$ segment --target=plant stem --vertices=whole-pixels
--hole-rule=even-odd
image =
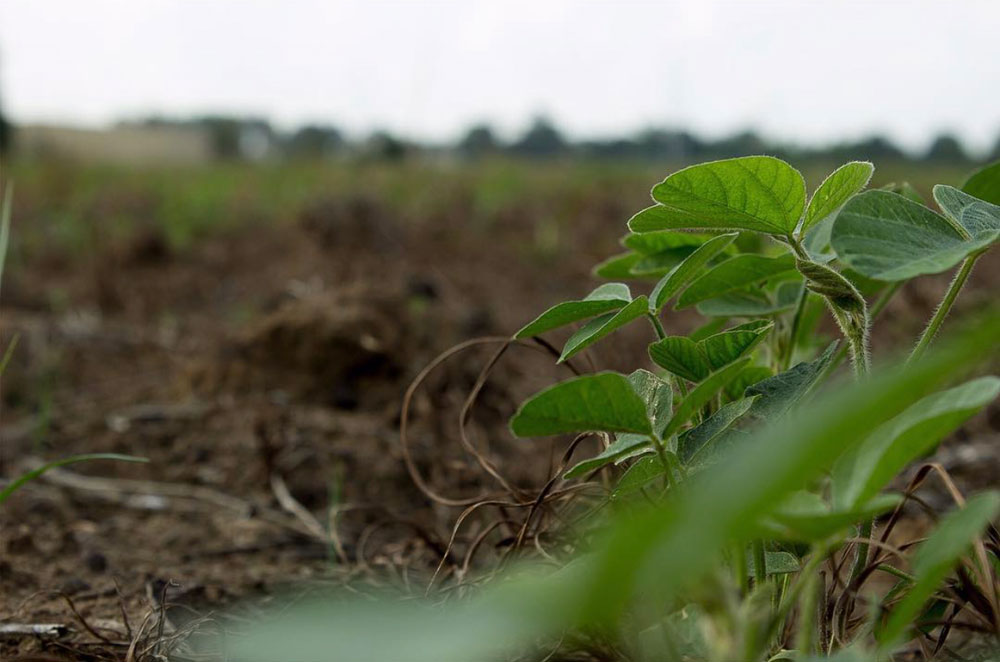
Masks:
[[[680,395],[682,399],[687,396],[687,388],[682,377],[675,375],[675,384]]]
[[[666,339],[667,335],[663,326],[658,317],[654,314],[650,312],[647,316],[651,322],[659,340]]]
[[[752,552],[754,572],[754,578],[756,586],[761,586],[765,582],[767,577],[766,570],[766,560],[763,540],[758,539],[753,541],[752,546]]]
[[[912,575],[890,565],[885,563],[878,564],[877,568],[882,571],[914,584],[916,582],[916,578]]]
[[[749,574],[747,568],[747,561],[745,545],[741,543],[734,546],[733,561],[740,588],[744,596],[748,594],[750,589],[749,578]]]
[[[968,278],[977,259],[984,253],[980,252],[966,258],[951,283],[946,293],[907,361],[912,362],[919,360],[933,340],[941,325],[949,313],[957,297]]]
[[[809,255],[805,250],[801,242],[790,233],[787,238],[789,244],[800,259],[807,260],[809,259]]]
[[[882,292],[877,300],[873,303],[869,314],[872,321],[873,322],[886,307],[891,300],[901,288],[905,282],[898,281],[893,283]],[[823,372],[817,380],[815,384],[820,384],[826,381],[829,377],[843,361],[846,357],[848,353],[848,345],[844,344],[840,346]]]
[[[869,543],[865,542],[857,545],[855,558],[853,564],[850,576],[851,582],[861,575],[868,563],[870,547]],[[863,521],[860,526],[858,534],[859,539],[867,540],[871,539],[874,527],[874,518]]]
[[[817,612],[819,584],[819,577],[817,573],[810,573],[804,579],[803,594],[800,599],[799,616],[795,641],[795,647],[800,655],[807,655],[815,652],[817,639],[815,631],[818,625]]]
[[[830,549],[826,543],[816,546],[810,555],[809,559],[799,572],[795,580],[784,594],[778,609],[771,614],[767,632],[768,638],[773,637],[782,623],[789,615],[799,596],[809,582],[808,578],[817,571],[820,566],[826,559]]]
[[[805,305],[808,295],[808,291],[804,286],[799,297],[792,323],[787,343],[784,349],[783,355],[780,362],[780,366],[782,371],[788,370],[794,353],[796,339],[804,311]]]
[[[653,439],[653,444],[656,452],[664,469],[664,478],[663,485],[664,491],[669,490],[673,482],[672,467],[665,450],[663,442],[659,438],[655,437]]]

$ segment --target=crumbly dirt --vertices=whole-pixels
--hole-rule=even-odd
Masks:
[[[59,624],[59,637],[0,636],[0,658],[126,659],[135,641],[134,659],[147,659],[170,648],[172,631],[249,596],[265,596],[301,580],[318,581],[352,573],[383,572],[404,582],[435,569],[461,508],[432,503],[407,473],[399,441],[400,405],[407,385],[439,352],[469,337],[508,334],[550,304],[590,290],[589,267],[615,250],[626,210],[599,193],[582,206],[576,229],[554,253],[526,250],[535,217],[505,209],[491,228],[466,227],[460,217],[397,220],[373,198],[317,200],[290,223],[256,224],[202,241],[178,254],[153,229],[79,259],[38,258],[5,277],[0,337],[3,346],[17,333],[20,341],[2,388],[2,476],[12,476],[44,459],[88,452],[128,453],[149,459],[147,464],[99,462],[65,468],[19,491],[0,511],[0,623]],[[455,422],[466,395],[495,345],[464,353],[435,372],[413,402],[412,451],[416,467],[435,490],[457,500],[497,489],[496,482],[459,446]],[[470,428],[478,445],[517,489],[539,490],[563,449],[556,441],[541,447],[510,439],[503,424],[522,396],[562,374],[542,352],[511,350],[482,393]],[[995,482],[1000,412],[995,407],[962,430],[945,460],[969,487]],[[904,345],[919,333],[921,317],[942,294],[948,279],[928,278],[909,286],[888,309],[875,340],[876,352]],[[969,311],[990,301],[998,263],[991,256],[977,271],[961,305]],[[624,368],[644,361],[641,341],[630,354],[599,346],[591,353],[598,367]],[[464,555],[485,524],[472,524],[458,551]],[[320,538],[328,524],[331,510],[337,511],[334,541]],[[671,322],[678,333],[692,327],[693,318],[681,314]],[[500,530],[482,548],[507,544]],[[635,340],[648,330],[628,329]]]

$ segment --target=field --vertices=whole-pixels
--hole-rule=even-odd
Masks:
[[[649,203],[649,188],[680,165],[489,161],[477,163],[404,161],[282,164],[230,164],[183,168],[118,169],[47,163],[16,163],[9,174],[16,184],[12,243],[0,298],[0,348],[18,337],[0,400],[1,476],[11,477],[51,459],[77,453],[124,453],[149,459],[148,464],[98,462],[56,470],[19,492],[0,508],[0,621],[64,626],[71,633],[53,638],[16,637],[0,639],[0,657],[40,652],[123,660],[134,641],[133,660],[154,659],[219,610],[248,598],[258,603],[281,591],[360,580],[373,585],[400,583],[420,592],[439,563],[441,583],[493,565],[511,538],[502,508],[485,508],[464,520],[449,554],[441,561],[463,508],[429,500],[427,491],[459,501],[495,489],[495,478],[464,448],[457,423],[466,397],[497,344],[475,346],[429,375],[410,403],[408,451],[400,443],[401,406],[407,387],[438,354],[473,337],[507,337],[554,302],[581,297],[597,285],[590,268],[617,251],[626,219]],[[510,437],[505,423],[525,396],[565,375],[545,353],[516,348],[496,367],[471,414],[472,442],[511,484],[530,492],[541,488],[564,450],[558,442],[532,443]],[[966,491],[995,485],[1000,417],[995,404],[965,425],[936,456]],[[877,353],[910,347],[950,280],[945,273],[912,281],[890,304],[872,342]],[[956,309],[956,318],[992,302],[1000,269],[996,252],[982,259]],[[899,163],[878,165],[873,187],[906,177],[926,195],[934,182],[960,182],[963,173]],[[588,359],[600,368],[621,369],[647,362],[643,341],[630,353],[595,345]],[[679,313],[664,320],[668,332],[687,333],[697,324],[694,314]],[[810,163],[803,169],[811,188],[836,164]],[[627,337],[648,341],[649,329],[629,328]],[[416,485],[405,454],[427,485]]]

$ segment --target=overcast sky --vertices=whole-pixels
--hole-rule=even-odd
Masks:
[[[533,115],[544,112],[574,137],[607,136],[650,126],[681,126],[714,136],[753,126],[768,136],[817,144],[883,131],[909,148],[922,148],[938,131],[954,131],[973,148],[986,149],[1000,134],[1000,0],[879,1],[805,0],[786,2],[699,0],[648,3],[569,0],[414,2],[301,0],[0,0],[0,100],[16,122],[53,121],[95,124],[153,113],[237,112],[266,115],[285,127],[308,121],[330,122],[358,135],[379,127],[434,141],[453,138],[472,122],[487,121],[509,135],[521,130]]]

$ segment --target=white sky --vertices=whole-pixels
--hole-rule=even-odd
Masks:
[[[263,114],[288,127],[306,121],[330,122],[358,135],[378,126],[421,139],[450,140],[473,122],[488,121],[509,135],[522,130],[532,116],[542,111],[573,136],[608,136],[650,126],[681,126],[714,136],[753,126],[769,136],[817,144],[882,131],[909,148],[922,148],[937,131],[952,130],[975,149],[987,149],[1000,134],[1000,0],[877,1],[809,0],[786,2],[700,0],[646,3],[617,1],[521,0],[426,2],[275,0],[0,0],[0,93],[7,112],[17,121],[67,121],[94,124],[152,113],[181,114],[211,111]]]

